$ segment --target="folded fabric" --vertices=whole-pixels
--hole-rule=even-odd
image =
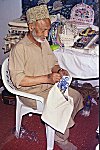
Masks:
[[[65,131],[69,122],[73,109],[74,104],[73,102],[73,98],[68,95],[68,89],[66,90],[64,94],[61,91],[58,87],[58,83],[56,83],[52,88],[49,93],[48,96],[47,101],[44,108],[41,118],[42,120],[56,130],[64,134]]]

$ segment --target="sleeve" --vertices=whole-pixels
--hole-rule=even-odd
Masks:
[[[55,55],[51,49],[49,44],[47,40],[48,53],[48,60],[50,68],[52,69],[55,65],[59,65],[58,62],[58,61]]]
[[[10,51],[9,60],[9,67],[11,78],[12,81],[15,87],[19,88],[22,86],[19,86],[21,81],[25,76],[25,69],[24,71],[25,67],[24,69],[25,59],[24,53],[25,54],[24,50],[25,52],[23,44],[18,44],[14,47],[15,48]]]

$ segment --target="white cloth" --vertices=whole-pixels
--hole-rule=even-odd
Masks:
[[[65,99],[63,95],[60,91],[58,87],[57,86],[57,82],[51,89],[48,95],[48,96],[43,112],[41,118],[42,120],[56,130],[64,134],[65,131],[72,113],[74,105],[73,100],[74,99],[66,94],[68,94],[67,89],[66,92],[67,93],[63,94],[68,96],[68,101]]]
[[[99,76],[99,55],[97,54],[92,54],[94,53],[91,54],[78,52],[77,50],[66,49],[62,50],[61,49],[54,51],[54,53],[56,56],[58,60],[58,62],[61,68],[66,69],[64,70],[68,70],[69,73],[72,77],[77,78],[85,79],[92,78],[98,78]]]

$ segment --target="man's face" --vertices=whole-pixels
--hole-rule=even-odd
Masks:
[[[45,20],[40,20],[36,21],[35,26],[35,27],[32,32],[32,34],[35,40],[41,43],[45,41],[46,37],[48,37],[48,33],[50,29],[50,26],[51,24],[49,19],[43,19]]]

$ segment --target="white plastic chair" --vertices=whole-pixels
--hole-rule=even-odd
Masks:
[[[15,88],[12,83],[10,77],[8,68],[8,64],[9,58],[6,58],[3,63],[2,66],[1,72],[2,76],[3,83],[6,89],[13,94],[17,95],[16,96],[16,137],[19,138],[20,130],[21,125],[22,117],[27,114],[30,113],[42,114],[43,109],[44,105],[44,99],[41,97],[36,95],[23,92],[20,91],[16,89]],[[46,129],[47,145],[47,150],[53,150],[54,146],[54,140],[55,130],[51,128],[51,127],[46,124]],[[26,106],[20,101],[20,97],[18,96],[23,96],[28,98],[35,99],[37,103],[37,108],[36,110]]]
[[[100,138],[99,131],[99,124],[96,130],[96,132],[99,136]],[[98,143],[95,149],[95,150],[99,150],[100,145],[98,144],[100,143]]]

